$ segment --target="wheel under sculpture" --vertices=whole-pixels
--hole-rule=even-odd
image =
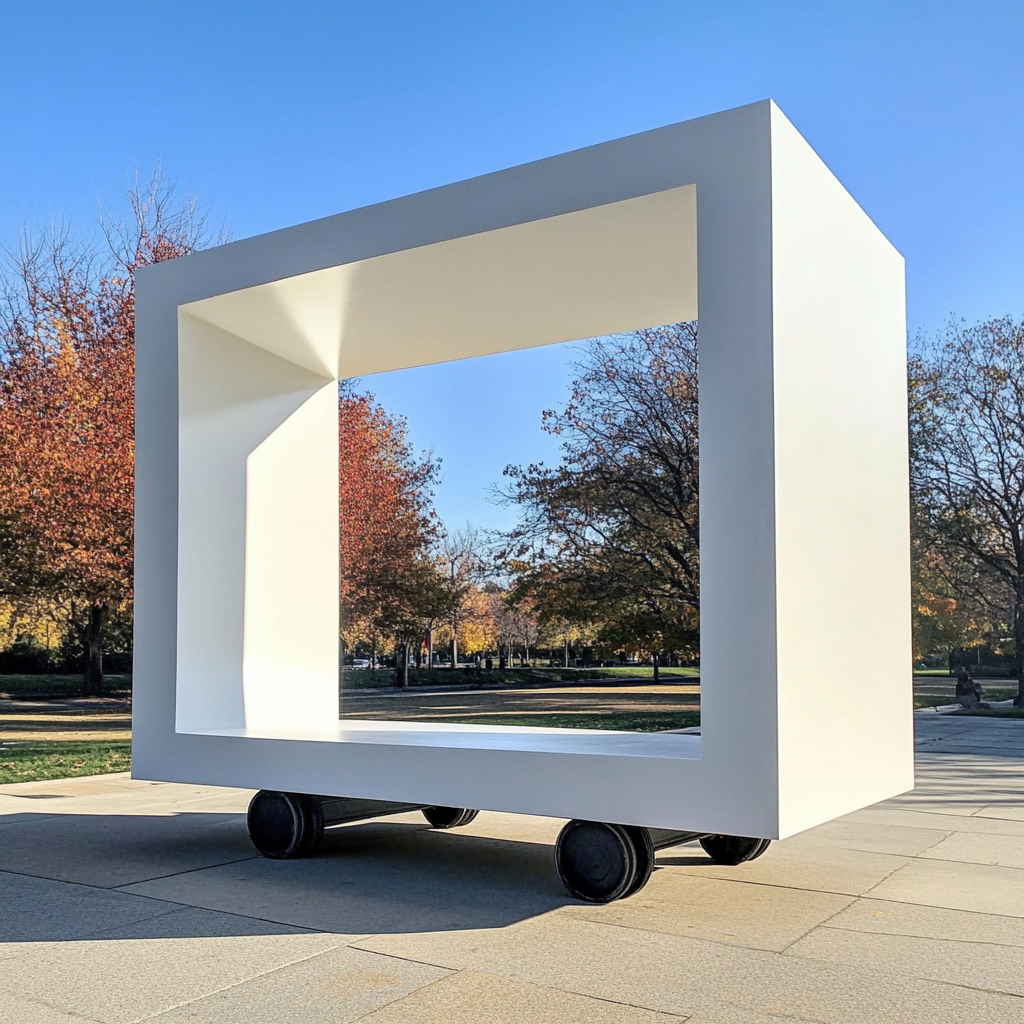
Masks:
[[[562,828],[555,845],[555,867],[559,878],[571,896],[586,902],[604,904],[628,897],[643,889],[652,875],[656,851],[696,840],[715,863],[732,866],[761,857],[770,844],[769,839],[673,831],[573,819]],[[402,804],[262,790],[253,797],[247,812],[248,833],[256,850],[269,859],[293,859],[312,855],[321,844],[326,827],[419,809],[432,829],[451,829],[469,824],[480,813],[476,809]]]

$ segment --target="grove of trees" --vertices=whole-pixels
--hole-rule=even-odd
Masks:
[[[446,529],[432,506],[440,465],[431,453],[414,451],[404,423],[352,381],[339,389],[341,645],[342,656],[394,657],[401,678],[430,651],[444,652],[453,668],[467,655],[494,655],[502,666],[529,661],[541,649],[567,664],[585,650],[595,659],[645,658],[657,665],[699,657],[700,571],[699,544],[698,333],[696,323],[680,323],[580,344],[565,404],[544,414],[540,426],[560,443],[557,465],[508,466],[497,499],[516,510],[517,526],[507,533]],[[0,306],[0,653],[45,651],[48,663],[82,671],[85,694],[101,693],[104,653],[130,654],[132,585],[134,276],[138,267],[183,255],[217,241],[195,200],[157,178],[128,192],[125,219],[103,224],[99,244],[80,240],[67,227],[24,238],[6,257]],[[908,384],[911,437],[914,659],[972,650],[1009,663],[1024,694],[1024,323],[1004,317],[971,326],[960,324],[912,345]]]

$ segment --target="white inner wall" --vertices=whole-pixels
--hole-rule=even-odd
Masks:
[[[338,443],[336,379],[499,352],[692,319],[696,316],[696,189],[691,185],[601,207],[446,241],[250,288],[182,306],[179,327],[180,442],[177,730],[317,728],[338,720]]]

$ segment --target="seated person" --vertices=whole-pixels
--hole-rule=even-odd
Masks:
[[[982,694],[980,685],[972,679],[966,669],[961,668],[955,688],[956,699],[964,708],[971,709],[978,707]]]

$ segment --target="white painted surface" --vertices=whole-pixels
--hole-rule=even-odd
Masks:
[[[906,441],[902,261],[773,105],[766,101],[186,257],[139,273],[137,308],[137,549],[134,773],[139,777],[509,810],[757,836],[785,835],[908,788],[910,743]],[[701,360],[702,738],[386,723],[387,728],[336,722],[337,621],[336,378],[690,319],[699,282]],[[851,621],[862,631],[872,694],[871,715],[848,710],[850,684],[823,694],[822,680],[836,678],[833,651],[848,647]]]

